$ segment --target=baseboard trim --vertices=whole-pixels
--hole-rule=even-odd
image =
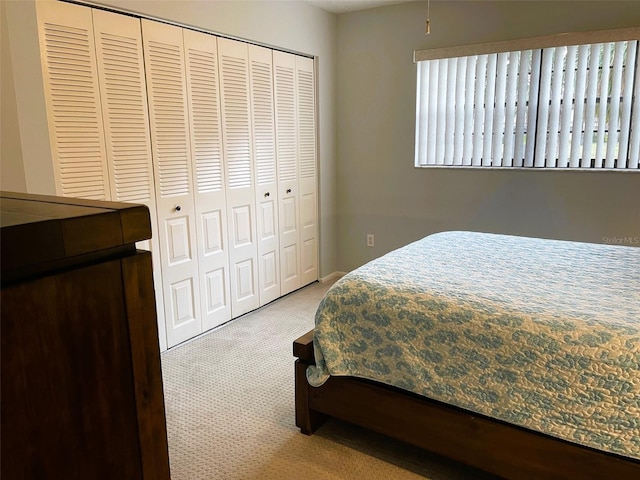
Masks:
[[[326,276],[319,278],[319,282],[321,283],[325,283],[337,280],[346,274],[346,272],[342,272],[336,271]]]

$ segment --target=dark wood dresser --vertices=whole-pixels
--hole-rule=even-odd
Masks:
[[[3,192],[0,196],[1,216],[0,242],[1,252],[1,475],[4,480],[33,479],[146,479],[170,479],[163,391],[150,252],[136,250],[135,242],[151,238],[150,218],[147,206]]]

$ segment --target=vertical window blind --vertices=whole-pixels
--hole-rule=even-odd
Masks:
[[[417,61],[416,149],[415,166],[543,167],[552,168],[638,169],[640,153],[640,69],[637,39],[589,44],[565,45]]]

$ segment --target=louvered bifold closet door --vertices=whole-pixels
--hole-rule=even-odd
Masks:
[[[186,74],[191,137],[192,164],[194,175],[196,231],[197,236],[202,320],[203,330],[208,330],[231,319],[229,260],[227,236],[227,215],[222,147],[222,134],[218,77],[218,64],[217,41],[215,36],[184,29],[183,33],[186,58]]]
[[[195,212],[192,179],[191,154],[182,28],[143,19],[142,28],[152,145],[162,271],[168,347],[173,346],[202,332],[200,313],[200,299],[195,226]]]
[[[254,180],[253,175],[253,159],[251,131],[248,56],[248,44],[237,41],[219,38],[218,45],[222,120],[223,130],[223,147],[226,171],[226,194],[229,234],[230,285],[231,293],[232,316],[236,317],[259,307],[259,302]]]
[[[77,5],[58,2],[35,2],[36,6],[45,97],[56,189],[57,195],[103,200],[110,200],[107,165],[95,52],[91,9]]]
[[[306,57],[296,56],[296,84],[298,139],[299,184],[300,234],[300,252],[301,284],[306,285],[318,279],[318,236],[317,213],[317,178],[316,171],[317,165],[315,101],[314,59]]]
[[[146,88],[140,19],[93,8],[92,13],[105,136],[105,141],[112,200],[145,204],[149,208],[153,235],[150,241],[139,242],[138,247],[152,252],[160,348],[167,350],[158,232]]]
[[[272,62],[272,50],[254,45],[249,45],[251,104],[251,116],[252,122],[256,193],[258,261],[260,306],[280,297],[280,279],[278,217],[278,193],[275,142],[275,130]]]
[[[281,293],[284,295],[302,286],[300,274],[300,248],[299,244],[300,236],[299,222],[297,120],[295,79],[296,75],[296,61],[294,55],[282,52],[273,51],[276,131],[276,145],[278,172],[279,198],[280,255],[281,269]]]

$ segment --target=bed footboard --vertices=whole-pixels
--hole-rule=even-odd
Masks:
[[[319,388],[308,385],[305,373],[307,366],[314,364],[313,347],[313,330],[293,342],[294,355],[298,358],[295,363],[295,378],[296,424],[304,434],[310,435],[329,417],[335,417],[506,478],[523,479],[563,479],[640,478],[640,461],[594,450],[469,412],[398,389],[377,383],[349,377],[332,377]]]
[[[326,420],[327,416],[311,409],[309,405],[309,391],[312,387],[308,384],[306,377],[306,370],[309,365],[314,365],[315,361],[313,347],[313,329],[311,331],[294,341],[293,348],[293,355],[298,358],[295,362],[295,418],[296,426],[300,428],[301,432],[307,435],[313,434],[322,424]]]

